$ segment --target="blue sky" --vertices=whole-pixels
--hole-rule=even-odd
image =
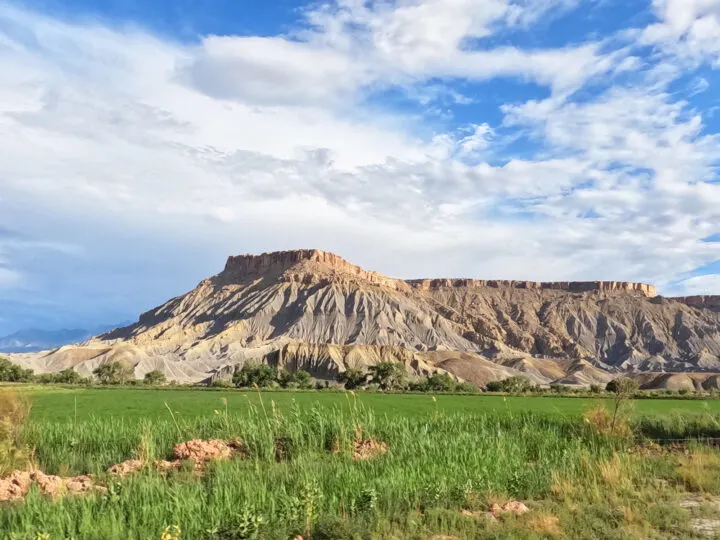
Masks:
[[[533,280],[628,280],[655,283],[664,295],[720,294],[720,187],[717,170],[720,153],[720,0],[534,0],[256,1],[0,0],[0,335],[25,327],[88,327],[130,319],[221,270],[227,255],[309,247],[334,251],[357,264],[397,277],[457,276]]]

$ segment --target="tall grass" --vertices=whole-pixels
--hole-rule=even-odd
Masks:
[[[31,405],[28,397],[20,395],[11,389],[0,389],[0,477],[15,469],[23,469],[28,467],[32,457],[30,447],[22,441],[23,430],[30,411]]]
[[[22,429],[21,443],[35,449],[37,466],[49,473],[77,474],[94,473],[109,487],[108,493],[67,497],[54,502],[33,491],[25,501],[0,511],[0,530],[19,538],[36,538],[37,533],[47,533],[52,538],[126,539],[169,538],[185,538],[289,538],[297,534],[319,538],[394,537],[427,537],[427,528],[473,537],[487,525],[487,537],[505,537],[483,521],[461,516],[460,508],[481,509],[496,498],[538,499],[552,497],[559,501],[586,498],[598,511],[613,512],[599,505],[609,485],[624,492],[613,504],[626,504],[634,485],[652,477],[651,464],[622,455],[631,439],[608,436],[580,417],[495,411],[482,414],[449,414],[437,411],[412,417],[389,417],[364,408],[350,394],[344,407],[279,407],[267,397],[234,415],[218,397],[216,410],[203,418],[182,419],[173,413],[159,419],[88,418],[63,421],[33,420]],[[103,475],[109,465],[135,457],[149,460],[170,457],[174,444],[194,438],[240,439],[247,445],[247,456],[211,464],[203,474],[181,471],[164,475],[149,469],[120,481]],[[352,460],[353,442],[359,439],[376,439],[389,445],[389,453],[366,461]],[[552,515],[540,513],[526,524],[542,532],[560,527]],[[700,475],[688,465],[686,476]]]
[[[593,434],[581,421],[532,414],[434,415],[423,418],[382,418],[354,402],[351,407],[301,409],[297,405],[283,412],[271,402],[249,409],[246,414],[231,415],[218,403],[218,410],[209,417],[187,421],[162,420],[129,422],[121,419],[90,419],[79,423],[34,421],[24,432],[25,441],[36,449],[37,466],[51,473],[102,473],[109,465],[138,455],[138,451],[160,458],[169,456],[175,443],[192,438],[239,438],[247,444],[248,458],[215,463],[201,476],[179,473],[167,477],[148,471],[116,485],[108,494],[71,497],[53,503],[36,494],[0,514],[0,529],[22,536],[48,531],[60,537],[99,538],[158,538],[168,525],[179,525],[185,538],[200,538],[232,529],[237,539],[253,532],[237,533],[238,527],[261,528],[265,538],[287,538],[294,533],[306,533],[315,524],[334,517],[376,521],[428,508],[447,508],[465,505],[471,492],[478,499],[492,493],[525,499],[543,496],[551,491],[553,470],[571,476],[582,473],[582,463],[589,456],[608,460],[616,445],[611,439]],[[352,444],[357,438],[383,440],[390,448],[389,453],[370,461],[353,461]],[[278,463],[275,445],[281,438],[290,449]]]

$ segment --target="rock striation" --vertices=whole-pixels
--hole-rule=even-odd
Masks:
[[[638,374],[684,374],[680,377],[647,376],[644,386],[690,384],[704,388],[720,385],[720,335],[720,313],[714,296],[671,299],[656,296],[654,288],[646,284],[609,281],[579,282],[538,282],[461,279],[398,280],[363,269],[334,254],[320,250],[299,250],[230,257],[222,272],[201,282],[195,289],[141,315],[137,323],[94,338],[80,346],[69,346],[36,354],[16,355],[11,358],[40,372],[57,371],[71,367],[86,375],[103,362],[119,361],[133,367],[137,378],[154,369],[163,370],[171,380],[195,381],[228,376],[236,366],[249,362],[261,362],[291,370],[304,369],[319,378],[331,379],[350,367],[366,367],[383,361],[402,362],[412,373],[446,372],[479,385],[518,374],[541,384],[580,384],[603,383],[622,371]]]

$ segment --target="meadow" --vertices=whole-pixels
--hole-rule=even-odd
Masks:
[[[230,414],[242,414],[254,406],[259,406],[260,394],[251,390],[136,389],[127,387],[87,388],[78,387],[28,386],[18,388],[32,395],[32,419],[60,421],[77,416],[78,420],[93,417],[113,417],[127,419],[143,419],[166,418],[168,414],[165,403],[169,404],[175,413],[185,418],[194,418],[208,415],[217,408],[221,398],[226,399]],[[532,411],[577,418],[590,408],[608,401],[609,397],[500,396],[490,395],[468,395],[390,394],[358,392],[355,400],[381,416],[426,416],[435,412],[463,414],[481,414],[495,412],[509,412],[516,413]],[[263,391],[262,397],[283,409],[295,404],[305,408],[313,406],[348,409],[348,401],[345,392],[319,391]],[[641,399],[633,402],[633,412],[638,415],[659,415],[695,413],[720,413],[720,400],[658,399]]]
[[[17,441],[34,449],[33,464],[48,473],[64,475],[93,473],[108,491],[50,499],[33,488],[25,500],[9,503],[0,513],[0,531],[9,538],[187,539],[204,538],[436,538],[701,538],[697,522],[715,519],[720,511],[713,501],[720,492],[720,456],[712,447],[691,443],[680,449],[662,448],[644,441],[649,432],[661,432],[668,436],[709,435],[720,426],[717,401],[637,400],[633,412],[623,417],[623,430],[611,433],[598,404],[608,400],[536,397],[392,395],[330,392],[256,392],[175,390],[28,388],[19,393],[31,397],[32,411]],[[121,479],[104,472],[112,464],[135,457],[147,463],[170,457],[174,444],[196,438],[241,439],[246,451],[230,460],[213,462],[199,472],[188,466],[162,474],[150,467]],[[354,459],[353,449],[358,441],[382,441],[388,452],[365,460]],[[487,512],[493,504],[520,500],[531,509],[524,515],[503,514],[496,518]]]

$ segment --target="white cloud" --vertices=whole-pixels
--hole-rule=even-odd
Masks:
[[[692,277],[681,282],[677,285],[678,294],[686,296],[705,295],[720,295],[720,274],[711,274]]]
[[[716,65],[720,65],[720,0],[653,0],[653,8],[660,21],[644,29],[641,40],[646,43],[659,45],[671,54],[679,56],[687,60],[707,60]]]
[[[551,88],[555,93],[570,94],[593,77],[610,74],[622,67],[620,60],[626,57],[626,51],[604,54],[597,43],[554,49],[524,50],[513,46],[491,47],[472,43],[509,28],[527,27],[549,12],[574,6],[573,0],[452,0],[413,0],[394,3],[343,0],[336,3],[322,5],[306,14],[312,28],[291,37],[207,37],[179,71],[179,76],[210,96],[268,105],[312,104],[321,101],[328,105],[341,106],[346,99],[359,98],[362,89],[400,85],[410,89],[409,94],[424,100],[429,94],[411,87],[433,78],[465,78],[475,80],[488,80],[499,76],[531,81]]]
[[[315,26],[304,34],[266,38],[221,36],[205,38],[198,46],[171,43],[141,32],[65,23],[16,10],[6,10],[0,29],[0,226],[21,230],[30,240],[5,253],[8,271],[22,274],[23,292],[16,285],[15,302],[45,300],[92,314],[106,305],[111,312],[148,308],[221,267],[224,257],[232,253],[314,246],[336,251],[359,264],[400,277],[454,275],[514,279],[620,279],[654,281],[662,286],[717,258],[716,248],[701,239],[720,231],[720,188],[712,181],[719,156],[717,136],[707,133],[701,115],[666,91],[667,77],[644,73],[637,85],[614,84],[613,73],[639,69],[627,49],[608,54],[596,43],[551,50],[524,50],[517,47],[483,48],[468,45],[474,39],[526,25],[573,2],[514,2],[499,0],[441,2],[342,3],[340,8],[310,13]],[[421,99],[464,101],[463,92],[436,82],[435,77],[488,79],[507,75],[540,83],[550,89],[550,98],[505,106],[506,124],[493,127],[481,114],[456,129],[438,131],[417,118],[365,105],[364,100],[376,87],[404,84]],[[602,75],[610,89],[576,101],[572,93]],[[503,153],[505,145],[527,136],[533,139],[522,157]],[[38,242],[71,248],[37,250]],[[12,287],[4,287],[4,300],[12,299]]]

